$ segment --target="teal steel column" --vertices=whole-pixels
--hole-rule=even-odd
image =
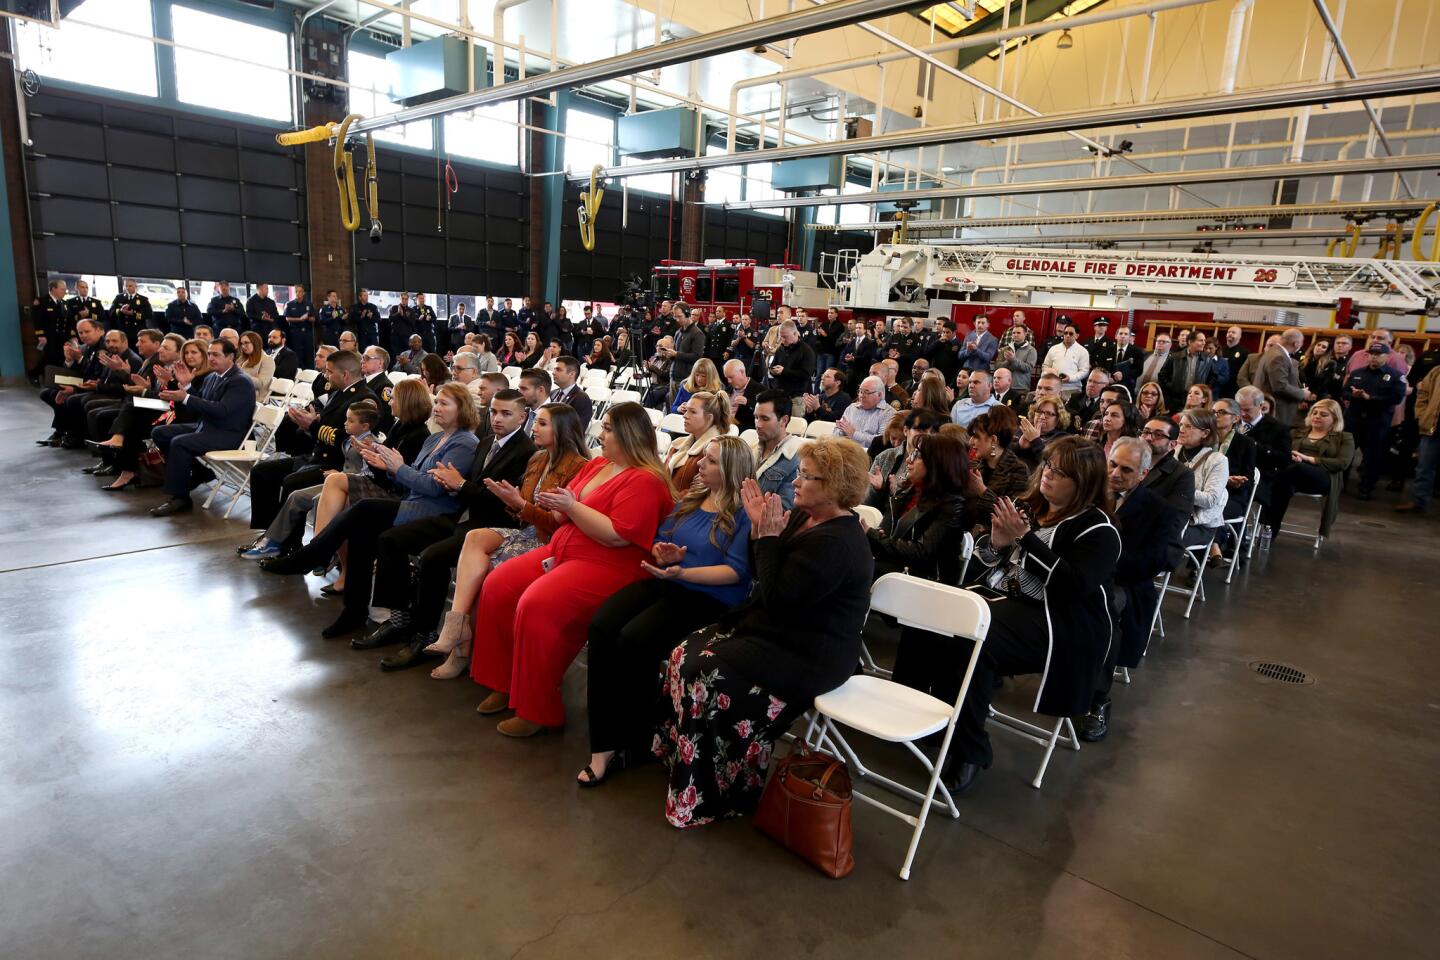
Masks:
[[[12,181],[18,185],[21,181],[18,172],[3,168],[0,177],[0,378],[23,378],[26,373],[21,337],[19,290],[14,265],[14,250],[12,242],[8,192]],[[0,167],[8,167],[1,156]]]
[[[794,261],[805,271],[815,271],[815,232],[807,227],[815,222],[818,206],[794,208],[795,257]]]
[[[561,236],[564,214],[565,177],[554,174],[563,169],[564,149],[562,136],[542,136],[540,155],[534,171],[540,175],[540,190],[542,205],[542,243],[541,256],[544,299],[558,305],[560,301],[560,260]],[[545,117],[544,128],[564,135],[566,111],[571,98],[569,92],[560,92],[557,96],[557,107],[539,106],[538,114]]]
[[[164,44],[156,43],[153,48],[156,61],[158,98],[165,103],[178,103],[178,87],[176,75],[174,48]],[[163,40],[174,40],[170,3],[152,3],[152,24],[155,38]]]

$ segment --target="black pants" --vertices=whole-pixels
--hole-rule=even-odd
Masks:
[[[443,611],[452,569],[458,561],[469,528],[459,529],[454,516],[432,516],[391,528],[381,535],[376,548],[374,605],[409,611],[418,630],[428,630],[437,624]]]
[[[1330,473],[1316,464],[1295,463],[1277,473],[1271,488],[1271,500],[1265,521],[1274,533],[1278,534],[1294,493],[1328,494],[1331,488]]]
[[[1384,416],[1363,415],[1353,420],[1353,431],[1356,444],[1362,455],[1359,489],[1362,494],[1370,494],[1380,480],[1388,455],[1388,441],[1392,430],[1388,413]]]
[[[588,663],[588,709],[592,752],[631,750],[648,752],[656,725],[668,654],[689,634],[720,619],[727,607],[709,595],[674,582],[651,579],[634,583],[618,591],[600,607],[590,623]]]
[[[96,440],[104,440],[109,438],[114,431],[113,426],[116,421],[121,410],[130,405],[122,401],[116,401],[110,404],[92,403],[86,406],[86,423],[85,434],[88,438]]]
[[[323,467],[306,458],[275,457],[255,465],[250,473],[251,495],[251,529],[267,529],[274,520],[285,500],[293,490],[324,483]]]
[[[392,527],[400,505],[398,500],[366,499],[358,502],[335,516],[327,526],[299,551],[299,556],[312,566],[328,563],[342,545],[346,545],[346,588],[342,597],[346,614],[362,619],[368,615],[377,544],[381,535]]]
[[[960,761],[989,766],[993,756],[985,728],[991,699],[1002,677],[1041,673],[1045,670],[1048,634],[1044,607],[1030,602],[1007,599],[991,602],[992,621],[959,716],[949,755]],[[974,646],[968,641],[903,627],[893,675],[896,681],[929,693],[946,703],[955,702]]]

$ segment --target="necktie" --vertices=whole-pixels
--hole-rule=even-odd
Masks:
[[[487,468],[503,444],[497,440],[492,442],[488,451],[482,464],[482,471]]]
[[[1249,422],[1243,422],[1241,425],[1241,434],[1248,434],[1252,428],[1252,424]]]

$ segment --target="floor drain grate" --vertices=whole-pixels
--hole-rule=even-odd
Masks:
[[[1270,661],[1253,661],[1248,664],[1252,671],[1266,678],[1290,684],[1310,684],[1314,682],[1312,678],[1303,671],[1288,664]]]

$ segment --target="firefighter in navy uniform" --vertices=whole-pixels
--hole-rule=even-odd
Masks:
[[[303,284],[294,284],[294,296],[287,304],[284,311],[285,322],[288,326],[287,343],[301,358],[312,357],[315,351],[315,308],[308,298],[307,291]]]
[[[362,349],[382,345],[381,334],[381,314],[379,308],[370,302],[368,289],[360,289],[357,302],[351,306],[345,321],[345,329],[355,333]]]
[[[387,347],[393,359],[409,349],[409,338],[416,333],[414,308],[409,304],[409,294],[402,292],[400,296],[400,302],[391,307],[388,314],[389,326]]]
[[[717,368],[722,368],[726,360],[726,355],[734,341],[735,329],[731,324],[724,308],[716,307],[709,323],[705,328],[705,357],[711,360]]]
[[[439,321],[436,311],[426,303],[425,293],[417,293],[414,309],[414,318],[413,322],[417,332],[421,335],[425,348],[429,352],[444,352],[444,345],[449,339],[443,323]]]
[[[184,286],[176,287],[176,298],[167,305],[165,315],[166,332],[178,334],[188,340],[194,338],[194,327],[203,321],[197,305],[189,299],[188,289]]]
[[[124,283],[124,291],[116,296],[111,305],[109,329],[117,329],[126,333],[129,342],[134,343],[141,329],[153,326],[153,310],[147,297],[138,293],[136,281],[128,278]]]
[[[238,299],[230,294],[230,284],[224,280],[215,284],[216,293],[210,301],[205,312],[209,322],[216,331],[228,327],[240,330],[245,330],[245,314],[244,307]]]
[[[1344,392],[1347,405],[1346,426],[1353,434],[1362,456],[1359,496],[1362,500],[1371,499],[1373,491],[1379,480],[1385,463],[1389,436],[1395,407],[1404,400],[1406,383],[1403,375],[1387,364],[1390,348],[1386,343],[1376,341],[1367,348],[1367,365],[1356,370],[1347,379]]]
[[[338,336],[342,330],[347,329],[346,324],[347,315],[344,307],[341,303],[337,291],[331,290],[327,292],[326,302],[318,309],[318,331],[321,343],[333,345],[338,344]]]
[[[1082,342],[1081,346],[1087,350],[1092,367],[1097,366],[1108,372],[1114,367],[1117,353],[1116,341],[1107,336],[1109,329],[1109,320],[1103,316],[1095,319],[1093,326],[1094,333],[1092,337]]]
[[[275,328],[280,312],[276,303],[270,296],[268,284],[257,284],[255,293],[247,299],[245,310],[250,329],[258,333],[263,338],[267,338],[270,331]]]
[[[76,295],[66,300],[65,305],[69,313],[72,331],[70,335],[73,336],[73,325],[82,319],[90,319],[99,322],[103,327],[107,322],[106,312],[103,305],[99,299],[91,296],[87,282],[83,280],[77,280],[75,285]]]
[[[70,307],[75,298],[65,300],[66,284],[64,280],[51,280],[45,295],[33,302],[29,312],[34,336],[34,345],[39,356],[36,366],[29,372],[32,379],[39,380],[48,365],[60,366],[65,364],[64,344],[74,335],[75,313]]]

